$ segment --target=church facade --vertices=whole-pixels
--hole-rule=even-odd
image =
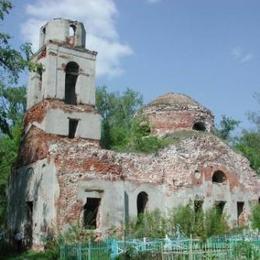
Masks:
[[[214,123],[214,117],[210,111],[189,97],[181,94],[169,93],[156,99],[144,107],[142,112],[149,120],[153,134],[162,136],[176,133],[185,136],[174,143],[154,154],[118,153],[114,151],[101,149],[99,143],[101,132],[101,118],[95,107],[95,65],[97,53],[85,48],[86,33],[82,23],[63,19],[54,19],[40,29],[40,42],[39,51],[33,55],[32,61],[39,64],[39,69],[30,73],[27,95],[27,110],[24,120],[24,131],[17,162],[11,174],[8,192],[9,199],[8,214],[8,226],[11,233],[24,232],[25,244],[35,248],[43,246],[43,237],[60,233],[70,225],[78,223],[86,228],[93,227],[100,236],[107,234],[111,227],[121,227],[130,219],[145,211],[160,210],[166,214],[168,210],[191,202],[204,209],[215,206],[228,216],[229,225],[235,226],[248,222],[252,204],[258,203],[260,195],[258,177],[250,167],[247,159],[233,151],[228,145],[212,134]]]

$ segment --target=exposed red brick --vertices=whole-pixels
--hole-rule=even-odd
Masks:
[[[36,122],[41,123],[43,120],[46,114],[46,110],[47,102],[45,101],[43,101],[39,103],[30,108],[26,113],[24,119],[24,125],[25,129],[30,123]]]

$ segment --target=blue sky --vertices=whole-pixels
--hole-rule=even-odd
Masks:
[[[225,114],[243,121],[242,127],[249,127],[245,112],[260,109],[253,98],[253,94],[260,91],[260,0],[140,0],[66,0],[62,1],[54,0],[13,0],[15,7],[2,26],[2,30],[9,30],[10,34],[14,36],[13,42],[17,45],[25,41],[32,41],[36,47],[38,36],[38,29],[41,24],[52,17],[65,17],[83,21],[87,29],[87,47],[99,50],[97,69],[98,70],[97,85],[105,85],[115,91],[120,91],[128,87],[142,93],[146,103],[158,96],[170,92],[186,93],[213,111],[218,122],[221,115]]]

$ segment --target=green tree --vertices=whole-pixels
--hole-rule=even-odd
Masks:
[[[259,133],[260,131],[260,111],[255,111],[257,112],[249,112],[248,115],[248,119],[253,123],[255,127],[255,131]],[[260,93],[255,93],[254,96],[255,99],[260,106]]]
[[[220,138],[228,142],[232,142],[232,137],[231,135],[232,133],[240,123],[240,121],[238,121],[229,117],[223,114],[220,122],[219,127],[215,128],[215,134]]]
[[[250,130],[244,130],[242,133],[235,146],[236,149],[240,151],[243,155],[247,157],[250,162],[250,166],[259,174],[260,174],[260,113],[259,111],[257,112],[252,112],[248,114],[248,117],[255,127],[254,129]],[[254,95],[256,99],[258,103],[259,105],[260,103],[260,94],[258,93]]]
[[[28,66],[32,69],[34,65],[29,62],[31,51],[30,44],[23,44],[19,50],[14,49],[10,44],[10,37],[7,33],[0,32],[0,108],[0,225],[3,225],[6,206],[6,193],[7,181],[13,164],[16,158],[22,129],[22,120],[26,105],[25,94],[25,87],[16,87],[20,73]],[[7,0],[0,0],[0,20],[4,20],[5,15],[12,9],[12,3]]]
[[[97,108],[103,119],[102,122],[102,129],[101,146],[108,149],[125,147],[127,145],[130,132],[132,128],[133,120],[135,114],[141,107],[143,103],[142,98],[140,94],[132,90],[128,89],[121,94],[113,92],[109,93],[106,87],[98,87],[96,93],[96,102]]]
[[[8,95],[9,101],[14,100],[24,94],[24,90],[20,89],[16,90],[14,87],[17,83],[20,73],[29,65],[32,69],[34,64],[30,64],[29,60],[31,53],[31,45],[27,43],[21,46],[19,50],[13,49],[9,42],[11,37],[7,33],[0,32],[0,95],[0,99],[1,103],[0,108],[0,129],[2,133],[9,135],[12,139],[11,132],[11,127],[13,126],[14,112],[10,121],[10,113],[20,110],[16,107],[15,102],[11,102],[13,107],[9,107],[10,104],[6,103],[7,98],[6,95]],[[0,20],[3,20],[5,16],[12,8],[12,3],[8,0],[0,0]],[[19,102],[18,106],[21,104]],[[12,90],[8,89],[12,88]]]
[[[245,157],[249,160],[251,168],[252,167],[259,175],[260,173],[260,132],[252,132],[244,130],[242,134],[237,143],[235,146]]]
[[[155,152],[159,149],[169,144],[169,138],[160,138],[151,135],[148,121],[141,113],[141,108],[143,104],[142,96],[138,92],[128,89],[121,94],[113,92],[108,92],[107,87],[98,87],[96,94],[96,100],[97,108],[102,117],[101,146],[106,149],[113,149],[118,151],[135,152],[141,152],[148,153]]]

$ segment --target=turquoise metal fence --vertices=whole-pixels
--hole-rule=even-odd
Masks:
[[[93,243],[89,242],[84,244],[62,245],[60,248],[60,259],[65,260],[69,259],[70,260],[112,260],[130,252],[131,254],[136,256],[140,254],[156,255],[156,258],[146,258],[149,259],[160,259],[164,260],[183,259],[193,260],[206,259],[260,259],[260,236],[245,236],[239,235],[237,236],[229,236],[212,238],[205,241],[190,238],[182,239],[170,238],[166,237],[165,239],[136,239],[121,241],[123,240],[108,240],[102,243]]]
[[[80,244],[82,243],[70,245],[62,245],[60,248],[60,259],[67,260],[67,259],[72,260],[107,260],[111,259],[111,247],[109,244],[105,243],[90,243],[90,242],[86,244]]]

